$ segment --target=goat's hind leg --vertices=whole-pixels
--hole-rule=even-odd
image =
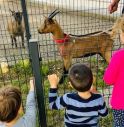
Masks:
[[[109,64],[110,60],[111,60],[112,52],[112,47],[108,47],[105,52],[105,56],[104,54],[106,62]]]

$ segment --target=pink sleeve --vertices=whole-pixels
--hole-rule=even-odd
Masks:
[[[106,69],[104,73],[103,79],[105,82],[106,83],[110,85],[113,85],[116,79],[117,74],[118,72],[117,73],[119,66],[120,60],[118,59],[120,59],[117,53],[115,53],[112,57],[111,61],[110,62],[110,63]]]

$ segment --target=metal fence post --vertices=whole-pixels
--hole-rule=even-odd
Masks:
[[[29,47],[29,40],[31,37],[29,24],[28,19],[28,17],[26,5],[26,1],[25,0],[21,0],[21,4],[24,18],[25,28],[26,32],[26,36],[28,44]]]
[[[39,58],[38,45],[37,43],[38,41],[34,39],[30,39],[29,42],[29,49],[31,60],[32,67],[34,76],[35,76],[36,91],[37,101],[38,105],[39,113],[40,127],[47,127],[46,120],[45,106],[44,99],[43,89],[42,78],[40,71],[40,65]]]

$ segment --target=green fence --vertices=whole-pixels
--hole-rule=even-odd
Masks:
[[[37,126],[44,127],[64,127],[64,111],[53,111],[49,109],[48,98],[49,84],[47,79],[47,75],[51,73],[57,73],[61,78],[63,71],[63,61],[57,46],[53,41],[52,34],[39,34],[38,29],[44,21],[45,16],[48,16],[52,11],[56,9],[60,10],[60,14],[56,15],[55,18],[61,26],[64,32],[68,34],[79,35],[84,35],[100,31],[104,31],[112,28],[113,24],[117,17],[121,16],[121,8],[124,3],[120,3],[118,12],[113,14],[112,15],[108,14],[107,7],[110,1],[88,0],[90,1],[70,0],[62,0],[58,2],[50,0],[46,1],[34,0],[9,0],[4,0],[0,2],[0,29],[1,27],[0,40],[1,38],[0,45],[0,87],[4,85],[10,85],[10,84],[18,86],[21,90],[23,97],[23,107],[25,107],[25,101],[28,90],[29,77],[34,75],[36,79],[36,91],[38,119],[37,120]],[[107,64],[99,54],[87,57],[76,58],[72,59],[72,64],[77,63],[83,63],[87,65],[92,69],[94,77],[94,85],[96,85],[97,89],[105,98],[107,104],[109,108],[109,114],[106,118],[100,119],[100,127],[112,127],[112,117],[111,110],[109,104],[109,100],[111,93],[112,88],[106,86],[102,79],[103,74]],[[13,19],[10,10],[23,12],[23,18],[25,29],[24,43],[25,47],[22,47],[20,37],[17,37],[17,47],[11,45],[11,38],[9,33],[7,29],[7,25],[10,19]],[[68,83],[67,77],[62,85],[59,85],[59,95],[69,92],[73,90]],[[120,47],[120,42],[118,38],[114,40],[112,52]],[[6,67],[8,69],[2,69]]]

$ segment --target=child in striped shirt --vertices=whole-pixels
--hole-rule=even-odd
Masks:
[[[62,96],[58,97],[57,93],[57,89],[58,81],[59,81],[58,77],[54,74],[48,76],[48,79],[50,83],[49,100],[49,104],[51,109],[59,110],[60,109],[66,109],[65,112],[64,123],[65,121],[65,127],[97,127],[99,126],[98,121],[99,123],[99,118],[100,116],[105,117],[108,113],[108,111],[103,97],[99,94],[92,93],[90,90],[93,80],[93,76],[91,71],[88,67],[83,64],[76,64],[72,66],[69,71],[69,79],[72,86],[77,92],[67,93]]]

